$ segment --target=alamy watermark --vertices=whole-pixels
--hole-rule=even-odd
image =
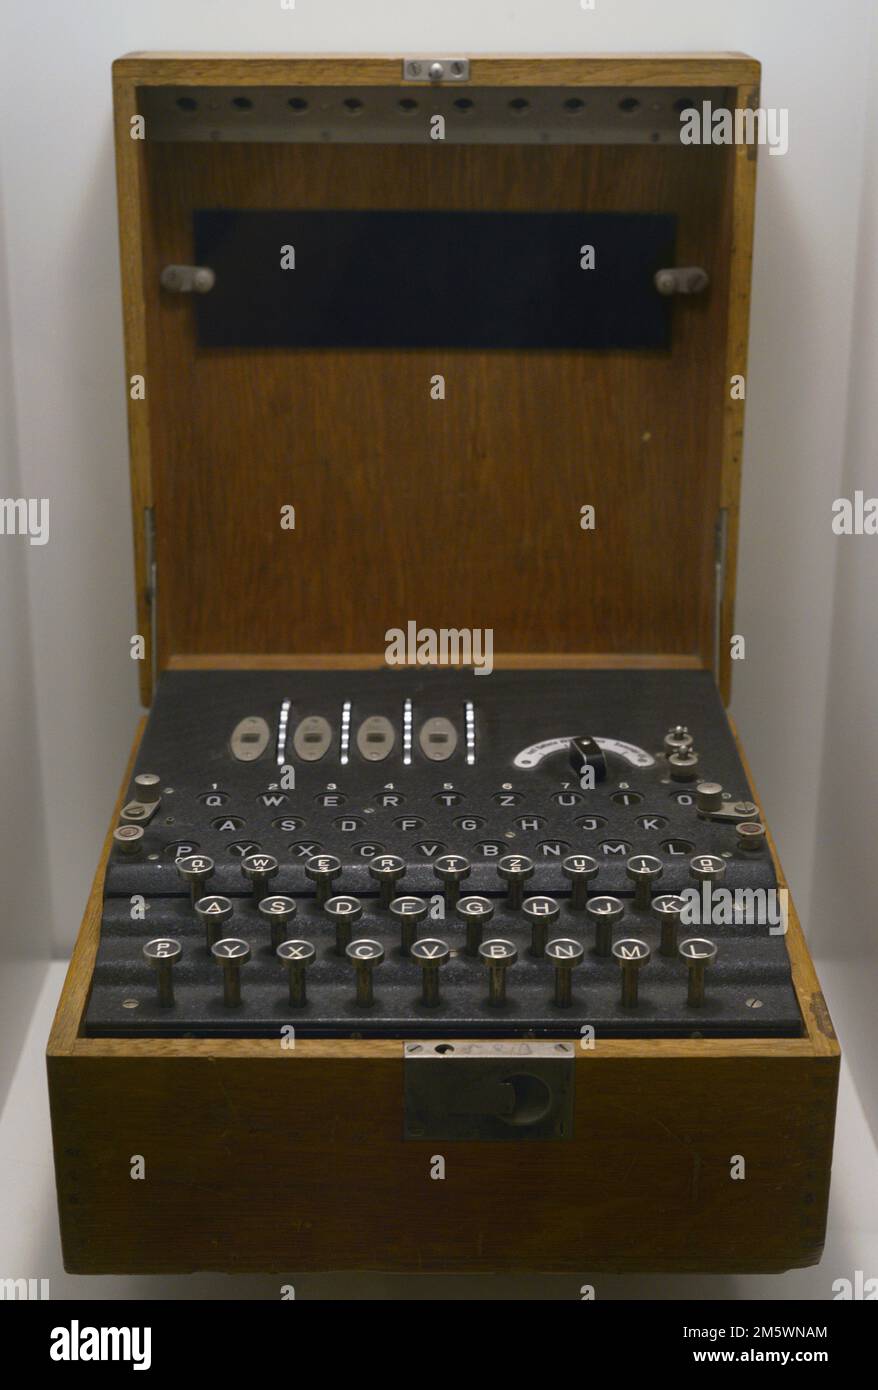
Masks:
[[[703,101],[700,108],[695,106],[684,109],[680,114],[680,140],[682,144],[739,145],[767,145],[771,156],[783,155],[789,150],[789,111],[785,108],[734,108],[714,107],[710,101]]]
[[[440,665],[473,667],[475,675],[487,675],[493,671],[493,629],[441,629],[419,628],[417,622],[409,620],[405,628],[389,628],[385,633],[385,660],[389,666],[431,666]]]
[[[0,498],[0,535],[28,535],[31,545],[44,545],[49,541],[50,519],[50,502],[48,498]]]
[[[787,889],[736,888],[716,887],[705,881],[699,887],[689,886],[676,895],[685,903],[680,915],[680,923],[684,926],[766,926],[770,935],[783,935],[787,932],[789,911],[789,895]]]

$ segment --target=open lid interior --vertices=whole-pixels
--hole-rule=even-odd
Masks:
[[[146,382],[130,406],[141,631],[149,632],[156,666],[382,654],[390,628],[492,629],[494,652],[528,660],[636,659],[716,668],[727,690],[742,411],[730,379],[745,368],[754,149],[679,141],[682,108],[737,105],[750,59],[715,60],[723,84],[680,85],[680,60],[655,60],[621,84],[590,61],[590,82],[553,81],[553,60],[529,60],[524,81],[502,60],[473,60],[470,83],[433,85],[374,79],[364,59],[311,71],[306,60],[275,65],[268,83],[256,60],[126,59],[115,66],[128,371]],[[696,293],[660,294],[655,275],[684,266],[705,272],[706,286]],[[131,114],[144,115],[146,139],[130,139]],[[188,274],[210,288],[180,293]],[[445,138],[430,138],[442,116]]]

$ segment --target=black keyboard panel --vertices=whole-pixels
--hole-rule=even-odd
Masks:
[[[86,1031],[103,1036],[275,1036],[288,1024],[301,1036],[577,1036],[585,1024],[606,1036],[797,1036],[802,1025],[790,977],[772,861],[757,829],[756,848],[744,849],[738,823],[757,821],[749,787],[710,673],[682,671],[496,671],[486,676],[436,669],[363,672],[172,672],[163,674],[134,772],[158,774],[159,801],[140,824],[131,810],[133,854],[114,847],[107,870],[101,936]],[[422,897],[427,913],[413,934],[445,942],[450,958],[438,969],[439,1003],[425,1005],[421,965],[402,950],[399,918],[379,902],[379,885],[370,868],[381,854],[399,856],[403,871],[390,894]],[[287,967],[277,957],[242,863],[253,852],[278,864],[260,893],[294,898],[297,914],[282,935],[311,943],[315,957],[304,973],[307,1003],[290,1004]],[[361,911],[349,938],[378,941],[384,956],[371,972],[372,1003],[357,1002],[356,962],[337,952],[336,922],[316,900],[317,886],[304,866],[318,854],[335,855],[341,863],[330,894],[356,898]],[[247,942],[251,957],[239,968],[240,1003],[223,996],[229,968],[213,957],[178,864],[189,853],[213,862],[202,892],[228,898],[233,912],[220,935]],[[549,956],[532,954],[532,926],[525,910],[508,902],[509,883],[497,868],[509,854],[533,865],[520,896],[551,899],[559,911],[544,933],[582,946],[582,958],[570,974],[570,1003],[556,1002],[556,968]],[[490,1002],[489,985],[500,969],[467,950],[467,929],[434,865],[444,854],[463,856],[470,867],[458,895],[486,897],[493,913],[480,938],[510,942],[518,958],[504,972],[505,1000]],[[678,954],[662,954],[654,898],[686,892],[712,915],[677,927],[677,941],[709,939],[717,953],[703,973],[703,1002],[690,1003],[691,965]],[[645,942],[650,958],[639,967],[596,950],[598,923],[587,906],[573,908],[565,861],[578,854],[596,861],[584,898],[617,898],[623,913],[604,940]],[[670,728],[687,729],[698,766],[673,769],[664,740]],[[657,859],[661,872],[644,891],[653,905],[637,906],[630,862]],[[177,943],[180,957],[171,966],[145,960],[143,946],[158,939]],[[706,890],[691,865],[713,855],[719,872]],[[639,984],[636,1004],[622,1002],[621,978],[634,972]],[[696,788],[710,778],[715,809],[698,811]],[[158,976],[171,975],[173,1002],[159,1003]],[[267,731],[269,740],[253,762],[235,758],[230,741],[247,757]],[[572,739],[588,738],[585,783]],[[315,762],[298,755],[319,748],[328,728],[328,745]]]

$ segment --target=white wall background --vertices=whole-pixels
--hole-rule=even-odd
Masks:
[[[38,743],[34,712],[34,679],[30,608],[27,581],[28,540],[23,536],[0,537],[0,848],[0,1080],[0,1105],[8,1085],[51,949],[51,929]],[[23,495],[18,469],[9,311],[5,253],[5,220],[0,196],[0,496],[17,498]]]
[[[138,713],[135,676],[127,651],[134,618],[110,98],[110,61],[130,49],[439,52],[747,51],[763,62],[763,103],[790,110],[790,153],[760,159],[737,628],[747,637],[747,661],[736,666],[734,709],[809,932],[821,951],[856,950],[874,939],[865,906],[871,873],[876,681],[874,604],[875,539],[836,540],[830,529],[830,502],[845,488],[875,489],[875,119],[872,106],[869,156],[864,145],[867,105],[878,75],[869,59],[869,1],[664,0],[597,0],[594,12],[571,0],[442,0],[389,0],[378,6],[355,0],[298,0],[292,12],[273,0],[151,0],[121,6],[117,0],[4,0],[0,71],[0,163],[5,201],[9,333],[15,348],[3,411],[3,490],[52,499],[52,543],[34,549],[0,540],[3,592],[0,724],[4,760],[0,824],[17,829],[1,839],[2,875],[50,892],[56,950],[69,951]],[[34,911],[23,898],[12,906],[2,937],[32,930]],[[862,912],[843,917],[832,884],[843,884]],[[24,568],[29,585],[33,681],[24,613]],[[830,715],[825,763],[821,752],[826,710]]]

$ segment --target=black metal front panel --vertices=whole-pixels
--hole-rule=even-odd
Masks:
[[[669,305],[652,284],[656,270],[674,264],[675,217],[666,214],[394,211],[247,211],[212,209],[194,212],[195,262],[216,272],[215,286],[195,301],[198,340],[201,347],[579,349],[668,349]],[[581,268],[585,246],[594,247],[594,268]]]
[[[661,741],[669,725],[687,725],[700,755],[699,776],[720,782],[734,802],[751,796],[713,680],[708,672],[499,671],[489,675],[412,668],[371,672],[174,672],[163,674],[135,770],[160,774],[163,797],[134,856],[114,849],[108,866],[103,924],[86,1027],[91,1035],[274,1035],[291,1023],[299,1036],[508,1036],[526,1033],[575,1036],[589,1023],[599,1036],[796,1035],[802,1031],[784,941],[776,926],[735,921],[680,930],[680,936],[708,936],[719,948],[700,1008],[688,1005],[686,964],[658,954],[659,926],[652,911],[634,908],[626,861],[634,854],[656,855],[664,869],[652,892],[674,893],[692,884],[689,863],[695,853],[723,856],[725,890],[777,888],[768,850],[741,851],[734,826],[696,813],[694,784],[672,781]],[[635,1009],[620,1004],[620,967],[613,958],[595,955],[595,927],[585,911],[572,909],[562,859],[574,851],[592,855],[600,866],[588,895],[616,894],[626,907],[613,936],[643,938],[651,948]],[[549,894],[559,902],[560,916],[547,935],[575,939],[586,951],[573,974],[573,1003],[563,1008],[554,1003],[552,963],[530,955],[531,931],[520,909],[507,907],[497,859],[512,852],[532,858],[535,867],[524,894]],[[277,960],[241,869],[241,855],[254,847],[276,856],[280,867],[267,892],[294,896],[299,912],[286,935],[310,941],[316,949],[304,1009],[289,1006],[286,971]],[[399,924],[378,902],[369,862],[382,851],[402,857],[406,872],[394,891],[425,897],[430,913],[417,935],[441,938],[453,953],[440,972],[440,1005],[429,1009],[421,1003],[421,969],[400,951]],[[490,897],[495,912],[482,937],[511,939],[519,957],[507,973],[507,1003],[490,1005],[486,966],[464,952],[465,927],[445,901],[433,862],[447,851],[467,856],[472,869],[460,892]],[[253,956],[241,969],[242,1004],[224,1005],[221,968],[208,952],[176,862],[189,849],[210,856],[216,867],[205,891],[233,898],[234,917],[223,934],[247,940]],[[331,891],[357,896],[365,911],[351,934],[380,941],[386,958],[373,972],[374,1004],[356,1004],[352,963],[335,952],[335,931],[304,871],[307,857],[321,850],[339,856],[343,868]],[[605,750],[607,779],[584,791],[570,761],[567,741],[578,734],[625,743]],[[153,971],[141,956],[144,942],[167,935],[180,943],[183,953],[173,972],[175,1003],[158,1005]],[[264,718],[273,736],[261,757],[250,763],[236,761],[229,746],[232,732],[246,715]],[[309,715],[323,715],[331,729],[331,744],[319,762],[303,762],[293,752],[293,731]],[[447,717],[459,739],[448,761],[432,761],[420,750],[420,729],[433,716]],[[395,739],[386,759],[370,763],[357,750],[357,732],[368,717],[387,718]],[[291,702],[283,762],[295,769],[295,790],[279,789],[277,730],[282,702]],[[350,701],[350,761],[339,762],[342,711]],[[411,700],[412,761],[404,761],[404,701]],[[467,762],[466,702],[472,702],[474,747]]]

